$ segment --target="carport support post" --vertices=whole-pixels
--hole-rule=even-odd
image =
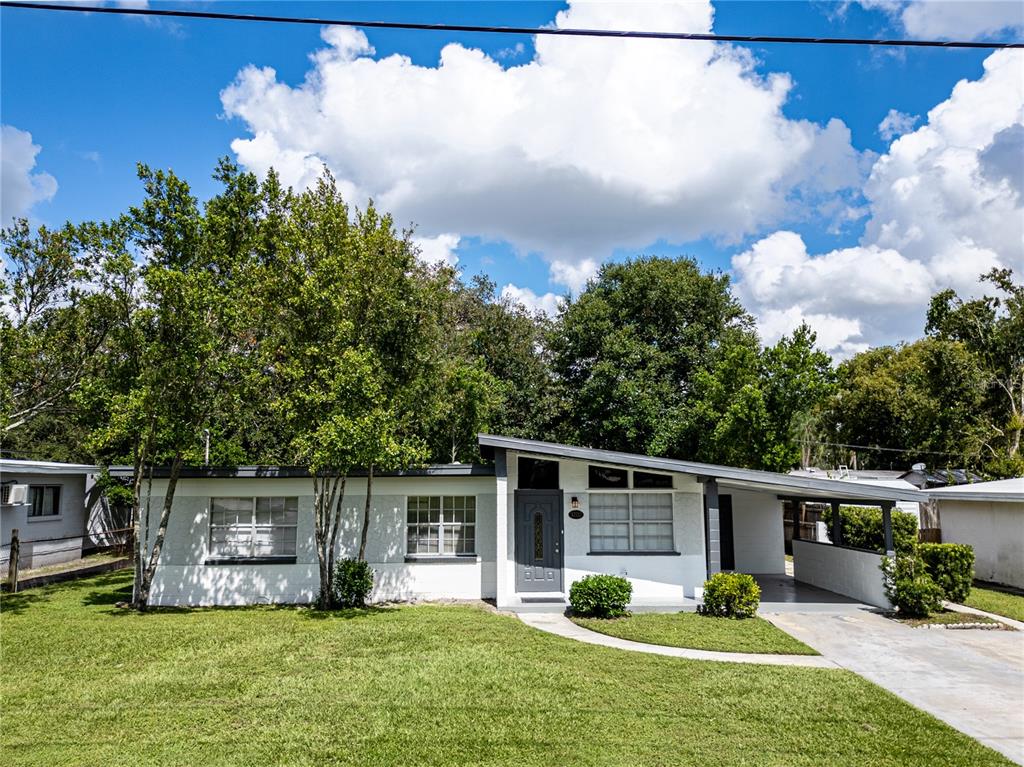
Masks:
[[[840,508],[840,503],[837,501],[831,501],[832,519],[832,523],[831,538],[833,545],[842,545],[842,530]]]
[[[704,492],[707,508],[708,557],[707,572],[708,577],[721,572],[720,531],[719,498],[717,480],[713,478],[707,478],[704,484]]]
[[[895,502],[888,501],[881,503],[883,531],[884,539],[884,545],[887,557],[893,557],[895,554],[894,550],[891,513]]]

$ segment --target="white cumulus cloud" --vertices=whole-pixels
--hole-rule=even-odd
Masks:
[[[274,165],[288,185],[307,185],[326,163],[357,204],[370,197],[402,221],[414,221],[429,232],[450,232],[510,242],[519,252],[539,252],[557,267],[551,281],[578,289],[587,259],[604,259],[617,247],[639,247],[660,239],[683,242],[709,235],[731,242],[810,209],[827,210],[830,198],[863,182],[862,157],[851,148],[847,127],[836,119],[825,125],[787,118],[782,111],[792,84],[784,73],[761,78],[746,50],[712,43],[537,37],[533,59],[513,67],[458,43],[444,46],[437,66],[421,66],[398,54],[376,59],[364,34],[351,28],[328,28],[321,34],[327,46],[313,54],[305,81],[293,86],[280,80],[272,68],[249,66],[220,94],[225,115],[240,120],[248,134],[231,142],[240,163],[261,174]],[[553,21],[557,26],[706,32],[712,29],[713,9],[709,1],[658,3],[573,3]]]
[[[413,237],[413,245],[418,248],[420,260],[430,265],[443,264],[454,266],[458,263],[458,257],[455,252],[461,240],[459,235],[451,233],[446,233],[431,237]]]
[[[913,37],[947,39],[975,39],[987,37],[1004,31],[1017,32],[1024,31],[1024,5],[1016,0],[916,0],[903,7],[900,13],[900,19],[907,32]]]
[[[889,141],[912,130],[918,121],[919,117],[901,112],[895,109],[891,109],[879,124],[878,129],[879,134],[884,140]]]
[[[35,170],[37,156],[41,150],[40,146],[33,143],[31,133],[4,124],[0,129],[0,225],[9,225],[12,218],[25,216],[36,203],[51,200],[56,193],[58,186],[56,179],[48,173]]]
[[[539,294],[528,288],[517,286],[513,284],[506,284],[501,291],[502,297],[519,303],[526,307],[529,311],[546,315],[552,317],[556,315],[559,307],[561,296],[551,292]]]
[[[758,317],[762,332],[769,342],[805,319],[818,331],[823,345],[839,357],[866,344],[875,345],[920,336],[928,300],[935,291],[950,287],[967,296],[983,292],[978,277],[994,267],[1008,267],[1024,275],[1024,74],[1024,55],[1014,51],[995,52],[984,63],[984,74],[979,80],[958,82],[949,98],[928,112],[927,123],[893,141],[888,152],[877,159],[864,188],[870,214],[859,246],[818,254],[809,253],[801,236],[789,231],[774,232],[733,258],[737,294]]]

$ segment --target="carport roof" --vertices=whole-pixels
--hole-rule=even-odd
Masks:
[[[702,478],[716,478],[722,487],[769,492],[782,496],[804,499],[867,501],[926,501],[927,495],[916,489],[885,487],[862,482],[796,476],[785,474],[613,451],[593,449],[548,442],[479,433],[478,438],[481,446],[532,454],[562,457],[601,463],[687,474]]]

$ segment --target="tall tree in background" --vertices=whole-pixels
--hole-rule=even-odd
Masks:
[[[994,287],[997,295],[965,301],[949,289],[933,297],[928,314],[926,331],[932,338],[962,342],[977,358],[984,378],[985,394],[983,402],[989,433],[985,438],[984,445],[991,471],[1009,476],[1024,474],[1024,457],[1021,452],[1021,440],[1024,429],[1024,285],[1014,282],[1012,271],[1008,269],[994,269],[982,278]]]
[[[694,260],[647,257],[605,266],[577,299],[564,307],[549,336],[552,368],[557,384],[560,407],[555,426],[558,436],[567,441],[596,447],[692,458],[706,435],[696,432],[691,414],[699,376],[720,366],[737,348],[749,350],[751,359],[756,359],[757,341],[752,319],[728,290],[728,276],[702,273]]]
[[[33,235],[26,220],[20,218],[11,228],[0,231],[0,242],[5,258],[0,294],[4,305],[0,315],[0,348],[4,349],[0,372],[0,441],[5,451],[23,456],[80,461],[86,457],[80,445],[85,437],[73,418],[75,392],[102,361],[104,344],[113,320],[110,297],[93,285],[101,276],[100,260],[89,246],[88,225],[76,226],[69,224],[57,231],[42,227]]]

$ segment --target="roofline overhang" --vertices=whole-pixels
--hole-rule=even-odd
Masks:
[[[477,436],[481,446],[539,455],[556,456],[588,461],[686,474],[705,480],[712,479],[721,480],[729,486],[742,489],[741,482],[761,486],[750,489],[775,492],[780,495],[795,496],[825,500],[835,497],[845,499],[889,501],[927,501],[928,495],[918,490],[882,487],[863,482],[801,477],[771,472],[611,451],[481,433]]]
[[[307,467],[289,466],[253,466],[219,467],[188,466],[181,468],[179,479],[230,479],[235,478],[258,479],[310,478],[312,475]],[[394,471],[374,471],[374,478],[495,476],[494,465],[474,464],[437,464]],[[109,470],[110,476],[128,478],[134,475],[134,468],[130,466],[111,466]],[[167,479],[170,475],[170,466],[162,466],[153,468],[153,477],[157,479]],[[347,478],[358,478],[367,476],[368,472],[360,468],[347,471]]]

